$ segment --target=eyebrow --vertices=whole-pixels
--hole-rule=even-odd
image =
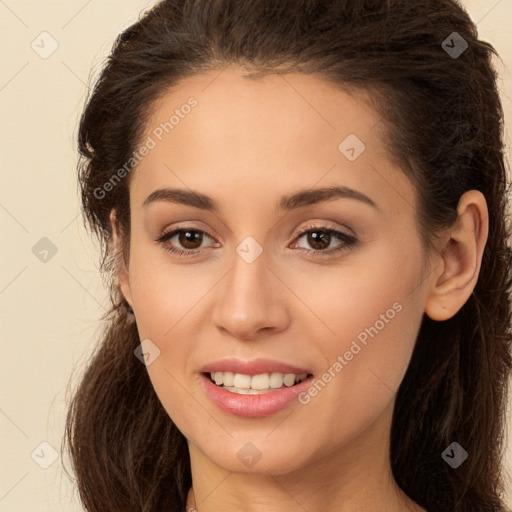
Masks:
[[[275,213],[294,210],[309,205],[331,200],[342,198],[354,199],[362,202],[379,210],[379,208],[375,202],[364,194],[360,192],[345,186],[333,186],[315,189],[303,189],[291,194],[282,196],[275,206]],[[196,191],[182,189],[160,188],[151,193],[144,201],[143,207],[147,207],[150,204],[156,201],[165,201],[194,207],[219,214],[219,206],[211,197]]]

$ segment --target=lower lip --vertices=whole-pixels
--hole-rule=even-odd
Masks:
[[[256,418],[267,416],[282,410],[296,401],[298,402],[298,395],[303,392],[308,388],[313,377],[311,375],[300,383],[290,387],[283,387],[267,393],[254,395],[243,395],[224,390],[223,388],[214,384],[208,376],[201,374],[202,379],[204,383],[205,390],[210,399],[223,411],[236,416]]]

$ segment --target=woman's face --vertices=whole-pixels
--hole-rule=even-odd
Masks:
[[[424,311],[428,289],[432,284],[417,228],[415,194],[411,182],[390,163],[379,134],[382,125],[374,112],[361,101],[312,76],[292,74],[248,81],[236,67],[187,78],[158,102],[139,147],[145,155],[132,173],[130,256],[127,276],[121,280],[125,296],[133,306],[141,340],[147,354],[147,371],[162,405],[192,446],[215,464],[230,471],[286,473],[336,453],[361,459],[369,446],[386,446],[396,392],[408,367]],[[203,370],[224,372],[217,380],[242,388],[241,395],[214,385]],[[279,373],[311,375],[296,387],[279,379]],[[246,386],[276,389],[259,394],[246,394]],[[338,193],[314,193],[322,189],[338,187]],[[267,360],[251,366],[242,363]],[[179,227],[183,231],[164,237]],[[169,250],[186,251],[182,256]]]

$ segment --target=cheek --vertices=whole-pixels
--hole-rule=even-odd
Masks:
[[[417,332],[416,327],[421,322],[421,316],[415,308],[411,308],[406,304],[395,302],[395,308],[386,309],[389,302],[383,301],[384,308],[366,309],[364,313],[360,313],[357,326],[353,324],[349,315],[340,316],[338,324],[340,334],[337,338],[337,343],[330,343],[326,349],[328,362],[324,371],[307,391],[308,395],[302,397],[305,417],[310,418],[318,432],[318,438],[326,440],[326,450],[334,443],[340,446],[368,428],[391,407],[407,369],[412,353]],[[382,310],[385,320],[380,317]]]
[[[310,408],[310,416],[315,418],[315,425],[321,425],[326,439],[342,439],[371,424],[393,400],[407,370],[423,315],[421,296],[419,260],[411,256],[399,260],[392,249],[381,251],[378,265],[364,265],[360,262],[336,281],[336,290],[326,282],[320,284],[324,291],[322,301],[317,293],[315,306],[321,313],[323,336],[317,335],[317,348],[325,361],[325,367],[303,400],[306,408]]]
[[[371,247],[348,256],[338,264],[331,266],[311,265],[307,268],[282,268],[282,274],[286,282],[290,283],[294,292],[305,307],[300,306],[309,321],[309,330],[313,329],[316,335],[314,339],[321,339],[330,354],[346,345],[347,341],[358,338],[364,343],[364,339],[371,339],[371,333],[380,338],[383,332],[391,333],[396,330],[396,336],[412,322],[417,322],[418,314],[411,316],[414,310],[421,309],[421,302],[419,298],[421,279],[421,261],[419,247],[413,242],[409,244],[406,251],[391,240],[385,243],[375,244]],[[300,325],[304,320],[296,316],[296,320]],[[375,333],[375,326],[379,334]]]
[[[170,264],[167,255],[164,251],[146,247],[141,244],[133,244],[134,249],[130,255],[130,289],[136,313],[136,322],[140,340],[149,340],[155,345],[158,357],[146,368],[156,393],[170,416],[179,418],[187,415],[181,409],[182,405],[190,402],[190,396],[183,390],[187,379],[195,369],[190,366],[194,352],[194,333],[198,323],[198,307],[208,288],[194,270],[192,266]]]
[[[140,243],[140,247],[133,251],[130,262],[130,288],[137,316],[137,323],[141,336],[154,337],[164,343],[172,338],[174,343],[173,334],[178,331],[182,332],[186,328],[195,322],[194,320],[199,313],[201,303],[208,291],[218,280],[217,271],[206,263],[202,265],[180,264],[162,249],[145,247]]]

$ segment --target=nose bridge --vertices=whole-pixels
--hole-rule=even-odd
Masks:
[[[214,323],[219,327],[231,332],[235,336],[242,338],[252,337],[259,329],[283,327],[287,317],[282,295],[278,289],[279,281],[268,268],[269,259],[261,244],[254,237],[248,236],[236,246],[232,261],[232,267],[220,288],[220,292],[215,306]]]
[[[264,254],[263,247],[252,237],[246,237],[236,248],[233,257],[233,266],[226,283],[226,292],[229,297],[224,297],[224,303],[229,305],[232,313],[238,312],[241,318],[248,314],[254,315],[256,314],[261,315],[263,311],[265,304],[269,299],[270,291],[272,287],[269,282],[269,274],[267,269],[268,259],[266,253]]]

